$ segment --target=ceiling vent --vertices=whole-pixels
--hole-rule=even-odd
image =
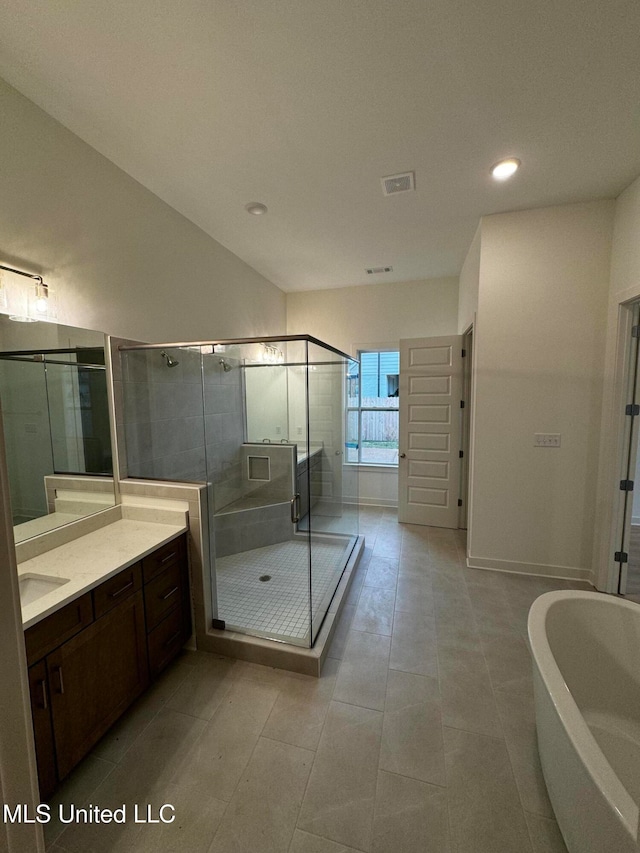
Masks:
[[[382,267],[367,268],[366,270],[367,274],[371,275],[376,274],[388,273],[393,271],[393,268],[390,266],[386,266]]]
[[[415,189],[415,176],[413,171],[381,178],[383,190],[383,195],[388,196],[394,194],[412,191]]]

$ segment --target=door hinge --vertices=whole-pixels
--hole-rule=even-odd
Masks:
[[[213,619],[212,622],[212,627],[216,629],[225,630],[226,626],[225,620],[217,619]]]
[[[620,480],[620,490],[630,492],[634,490],[634,480]]]
[[[459,452],[459,458],[463,458],[464,456],[464,452],[465,451],[461,450]]]
[[[632,416],[636,416],[640,415],[640,404],[627,404],[625,408],[625,415]]]
[[[458,507],[460,507],[464,504],[463,503],[462,499],[458,499]]]
[[[640,338],[640,325],[636,325],[632,327],[631,332],[632,337],[636,338]]]
[[[614,553],[614,558],[615,562],[620,563],[628,563],[628,553],[619,551]]]
[[[460,401],[460,408],[463,409],[465,408],[465,401],[461,400],[463,401]]]
[[[462,349],[461,354],[463,358],[466,357],[466,350],[464,349]]]

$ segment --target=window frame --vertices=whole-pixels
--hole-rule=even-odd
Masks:
[[[361,467],[367,467],[387,469],[398,469],[398,459],[394,462],[372,462],[362,461],[362,443],[361,439],[362,429],[362,412],[396,412],[398,416],[398,430],[399,428],[399,397],[397,407],[362,407],[362,356],[367,354],[374,353],[378,355],[378,365],[380,354],[389,352],[398,353],[399,362],[399,348],[395,346],[371,346],[367,347],[361,346],[356,349],[356,356],[354,360],[359,365],[358,382],[358,406],[349,406],[349,400],[348,385],[345,389],[346,393],[345,406],[345,438],[349,435],[348,427],[350,413],[357,412],[357,461],[349,461],[345,453],[345,464]],[[378,366],[378,383],[380,375],[380,371]],[[399,363],[398,365],[398,377],[399,375]]]

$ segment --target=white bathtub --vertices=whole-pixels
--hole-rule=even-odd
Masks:
[[[640,606],[606,594],[574,591],[559,591],[544,594],[535,601],[529,613],[528,629],[532,652],[538,745],[545,781],[561,832],[570,853],[625,853],[639,850],[638,829],[640,794]]]

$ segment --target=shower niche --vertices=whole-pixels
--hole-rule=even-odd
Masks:
[[[207,482],[208,488],[208,524],[213,624],[227,630],[312,648],[358,537],[358,494],[357,467],[346,464],[344,431],[345,393],[349,356],[309,336],[291,336],[280,339],[260,339],[172,345],[168,344],[121,348],[126,446],[129,477]]]

